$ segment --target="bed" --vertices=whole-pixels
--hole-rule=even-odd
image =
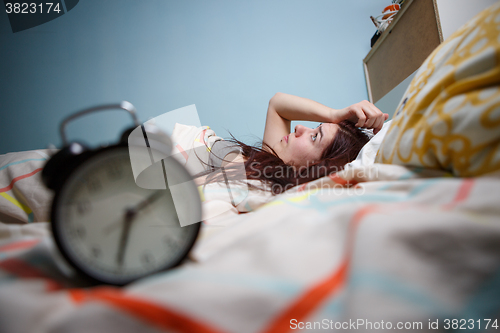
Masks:
[[[52,152],[46,150],[12,153],[0,156],[0,332],[269,332],[338,330],[383,331],[392,329],[422,331],[469,329],[475,331],[498,330],[500,314],[500,124],[500,7],[498,3],[477,16],[431,54],[413,80],[378,151],[375,163],[354,165],[342,171],[295,188],[275,197],[250,211],[225,218],[225,226],[205,224],[203,228],[211,231],[199,239],[188,261],[177,268],[142,279],[123,287],[89,286],[66,266],[54,245],[49,226],[49,209],[53,194],[41,183],[40,172]]]

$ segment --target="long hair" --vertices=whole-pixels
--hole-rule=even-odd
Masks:
[[[313,162],[298,168],[284,162],[271,147],[263,142],[261,146],[250,146],[234,138],[230,140],[241,148],[242,154],[246,159],[245,166],[247,180],[259,180],[270,189],[273,194],[279,194],[293,187],[325,176],[342,170],[346,164],[354,160],[363,146],[369,141],[371,137],[367,132],[356,127],[350,121],[344,121],[338,124],[339,128],[335,137],[328,147],[324,151],[319,161]]]

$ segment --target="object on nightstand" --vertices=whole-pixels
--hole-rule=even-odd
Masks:
[[[370,16],[370,18],[378,30],[376,32],[371,39],[371,48],[378,39],[382,33],[389,25],[392,22],[393,18],[400,9],[402,4],[405,0],[393,0],[391,5],[385,7],[381,15],[376,17]]]

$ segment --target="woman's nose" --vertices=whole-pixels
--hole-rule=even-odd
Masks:
[[[300,137],[302,135],[307,131],[307,127],[306,127],[302,125],[296,125],[295,128],[295,135],[296,137]]]

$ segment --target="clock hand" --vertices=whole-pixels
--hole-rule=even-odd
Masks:
[[[135,207],[127,208],[125,214],[125,219],[120,240],[119,247],[116,260],[119,265],[122,266],[126,247],[128,240],[131,226],[133,221],[135,217],[139,211],[145,208],[160,198],[164,190],[157,190],[152,194],[142,201],[138,203]]]
[[[127,245],[131,226],[134,218],[137,212],[133,209],[127,209],[125,215],[124,225],[123,227],[119,245],[119,247],[116,260],[120,267],[123,266],[123,262],[126,246]]]
[[[140,202],[133,207],[129,208],[126,209],[126,215],[128,211],[129,213],[130,211],[129,215],[133,210],[133,215],[137,214],[139,211],[145,208],[154,202],[161,197],[161,196],[165,190],[157,190],[152,194],[145,199]],[[107,235],[108,234],[117,227],[123,223],[122,219],[117,221],[115,221],[109,225],[104,229],[104,233]]]
[[[162,190],[158,190],[153,193],[147,197],[147,198],[140,202],[134,207],[132,208],[136,213],[145,208],[160,198],[165,191],[163,188]]]

